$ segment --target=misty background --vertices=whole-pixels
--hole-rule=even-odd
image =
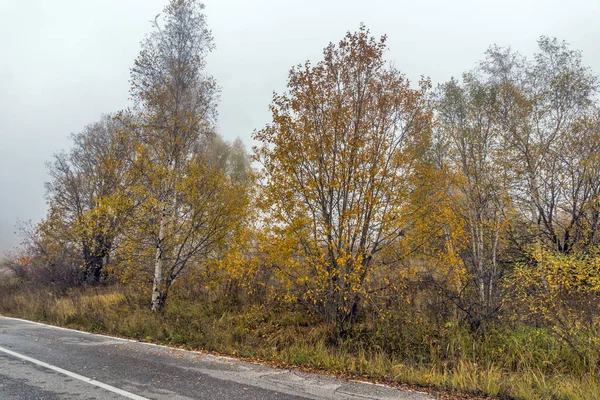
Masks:
[[[600,0],[550,1],[546,0],[494,1],[458,0],[385,1],[313,0],[204,0],[208,26],[212,30],[217,48],[208,58],[207,71],[215,77],[221,88],[218,130],[228,141],[240,137],[248,147],[252,146],[251,134],[269,121],[268,107],[273,91],[284,91],[289,68],[308,59],[317,61],[328,42],[338,42],[348,30],[355,31],[363,21],[376,37],[387,33],[389,50],[386,58],[415,82],[421,75],[431,77],[434,86],[473,68],[484,56],[485,50],[492,44],[508,46],[529,57],[536,49],[538,36],[545,35],[567,41],[573,49],[583,50],[584,63],[600,74]],[[151,28],[150,23],[166,4],[168,0],[0,0],[0,253],[17,245],[20,239],[14,233],[17,220],[37,222],[45,216],[44,182],[48,180],[45,165],[57,151],[70,148],[69,135],[96,121],[104,113],[115,112],[129,105],[129,70],[140,49],[139,43]]]

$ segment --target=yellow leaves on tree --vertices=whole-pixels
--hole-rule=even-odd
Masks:
[[[365,284],[371,272],[385,261],[380,256],[385,249],[401,241],[408,224],[405,213],[409,196],[413,188],[411,180],[419,154],[428,143],[430,122],[426,98],[429,81],[420,81],[418,89],[412,89],[407,79],[384,62],[385,36],[377,42],[362,25],[358,32],[348,34],[338,45],[331,44],[325,48],[323,60],[314,66],[307,62],[292,69],[289,76],[287,93],[274,96],[271,107],[273,122],[253,136],[263,145],[256,149],[257,158],[264,167],[262,201],[266,225],[272,233],[271,239],[289,250],[278,249],[276,254],[285,255],[278,263],[283,277],[294,285],[300,298],[338,326],[344,327],[354,319],[358,302],[365,297]]]
[[[598,311],[600,304],[600,254],[596,251],[581,255],[567,255],[548,251],[539,246],[533,251],[531,264],[518,264],[510,277],[505,283],[506,289],[513,292],[516,302],[527,311],[524,313],[536,323],[546,327],[568,343],[583,357],[592,345],[596,349],[600,349],[600,340],[597,333],[600,328],[600,317]]]

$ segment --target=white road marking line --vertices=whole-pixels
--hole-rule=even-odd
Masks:
[[[127,398],[137,400],[149,400],[149,399],[106,384],[84,376],[74,373],[52,365],[32,358],[12,351],[4,348],[0,346],[0,351],[10,355],[35,364],[73,378],[96,386],[120,395]]]
[[[224,362],[231,361],[239,362],[247,364],[267,367],[271,367],[264,363],[247,361],[232,357],[216,355],[200,351],[192,350],[186,350],[175,347],[147,342],[131,339],[95,333],[57,326],[35,321],[19,318],[11,317],[0,315],[0,320],[5,319],[18,321],[30,324],[38,325],[45,328],[67,331],[80,334],[88,335],[126,342],[135,343],[146,346],[151,346],[161,348],[167,350],[172,350],[185,353],[196,354],[203,357],[209,357],[218,361]],[[360,381],[356,380],[355,382],[362,384],[377,385],[389,389],[397,389],[391,386],[383,384],[376,384],[366,381]],[[285,373],[292,371],[292,370],[284,368],[276,368],[275,370]],[[424,394],[428,394],[425,392],[403,389],[404,391],[413,392]]]

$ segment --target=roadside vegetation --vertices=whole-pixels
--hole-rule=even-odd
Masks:
[[[204,70],[205,57],[215,47],[199,1],[172,0],[152,27],[131,70],[132,108],[106,115],[73,136],[73,148],[57,154],[49,166],[51,180],[47,185],[48,216],[38,224],[22,227],[24,244],[3,260],[0,270],[10,270],[0,281],[0,313],[65,326],[387,382],[497,398],[534,399],[600,399],[600,115],[597,77],[583,63],[581,53],[556,39],[540,37],[538,52],[529,59],[508,48],[491,46],[476,68],[435,87],[428,78],[413,83],[386,61],[386,37],[374,38],[364,25],[323,49],[323,58],[291,68],[286,92],[273,95],[271,123],[253,134],[256,145],[250,153],[239,139],[229,144],[215,132],[219,86]]]

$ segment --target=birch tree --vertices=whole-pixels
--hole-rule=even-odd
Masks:
[[[501,262],[508,238],[508,217],[510,213],[510,193],[513,177],[503,160],[506,146],[498,120],[497,87],[486,82],[480,82],[474,74],[465,74],[462,85],[454,80],[442,85],[438,107],[438,120],[440,129],[447,143],[446,154],[451,171],[449,184],[452,191],[452,206],[456,215],[463,220],[468,244],[459,251],[468,274],[461,290],[466,296],[459,297],[456,304],[465,312],[472,326],[478,326],[481,321],[494,313],[498,304],[497,288],[501,273]],[[475,292],[475,302],[469,292]]]
[[[202,4],[194,0],[172,0],[164,10],[164,15],[157,17],[132,70],[132,94],[138,105],[135,123],[130,126],[131,134],[136,137],[137,147],[133,171],[138,181],[131,195],[141,200],[138,211],[131,222],[130,237],[126,239],[130,256],[153,252],[153,283],[151,305],[153,311],[159,311],[166,300],[169,288],[194,259],[205,257],[230,233],[233,224],[239,221],[244,198],[241,188],[222,171],[212,165],[202,149],[207,137],[213,135],[216,113],[215,108],[218,91],[214,79],[203,73],[206,54],[213,49],[212,35],[207,28]]]
[[[568,253],[577,248],[597,243],[598,231],[597,197],[600,180],[594,171],[598,170],[596,131],[593,127],[597,112],[597,77],[583,63],[580,51],[571,50],[566,43],[543,36],[538,42],[539,49],[532,62],[507,49],[492,47],[479,70],[485,79],[501,88],[498,98],[498,109],[506,139],[510,145],[505,155],[520,183],[513,192],[513,196],[520,206],[521,213],[528,219],[542,241],[558,252]]]

